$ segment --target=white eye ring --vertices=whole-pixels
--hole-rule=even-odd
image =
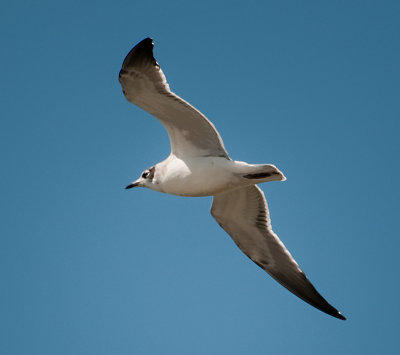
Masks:
[[[142,173],[142,178],[146,178],[145,179],[149,176],[150,172],[151,171],[147,170]]]

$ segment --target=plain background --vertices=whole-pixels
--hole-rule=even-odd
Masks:
[[[9,355],[36,354],[392,354],[398,354],[399,317],[398,252],[399,151],[400,3],[396,1],[58,1],[5,1],[0,10],[0,89],[1,224],[0,267],[1,280],[0,353]],[[232,158],[253,163],[274,163],[288,178],[287,182],[262,184],[270,206],[273,227],[315,286],[348,320],[344,322],[319,312],[285,290],[248,259],[208,214],[212,198],[180,198],[142,189],[124,191],[124,186],[138,177],[143,170],[169,155],[169,139],[159,122],[124,99],[117,77],[123,58],[136,43],[149,35],[155,40],[155,55],[166,75],[172,90],[204,112],[216,125]]]

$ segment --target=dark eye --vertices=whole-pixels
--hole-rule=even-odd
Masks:
[[[147,170],[142,173],[142,178],[147,178],[149,176],[150,172],[151,171]]]

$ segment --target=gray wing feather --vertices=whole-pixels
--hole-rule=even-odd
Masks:
[[[219,134],[211,122],[199,111],[171,91],[164,75],[153,55],[153,42],[150,38],[146,38],[134,47],[125,58],[119,75],[119,79],[125,96],[128,101],[140,107],[156,117],[161,121],[167,130],[170,140],[172,153],[179,157],[188,156],[219,156],[229,158]]]
[[[248,187],[240,188],[219,194],[214,197],[211,213],[223,229],[227,232],[242,251],[252,260],[291,292],[318,309],[339,319],[346,319],[321,296],[307,278],[294,259],[276,234],[272,231],[268,207],[262,190],[256,184]]]

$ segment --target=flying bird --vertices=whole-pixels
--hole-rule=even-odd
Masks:
[[[287,179],[278,168],[270,164],[251,164],[232,160],[227,153],[220,135],[212,123],[197,109],[171,91],[164,74],[153,55],[154,44],[151,38],[146,38],[136,45],[128,54],[123,62],[119,77],[123,92],[127,100],[148,112],[160,120],[168,132],[171,148],[170,155],[163,161],[145,170],[138,179],[129,184],[126,188],[143,187],[165,193],[182,196],[213,196],[211,214],[222,228],[228,233],[240,249],[255,263],[290,291],[309,304],[334,317],[345,320],[345,317],[322,297],[307,278],[283,243],[272,230],[268,207],[264,194],[257,184],[269,181],[283,181]]]

